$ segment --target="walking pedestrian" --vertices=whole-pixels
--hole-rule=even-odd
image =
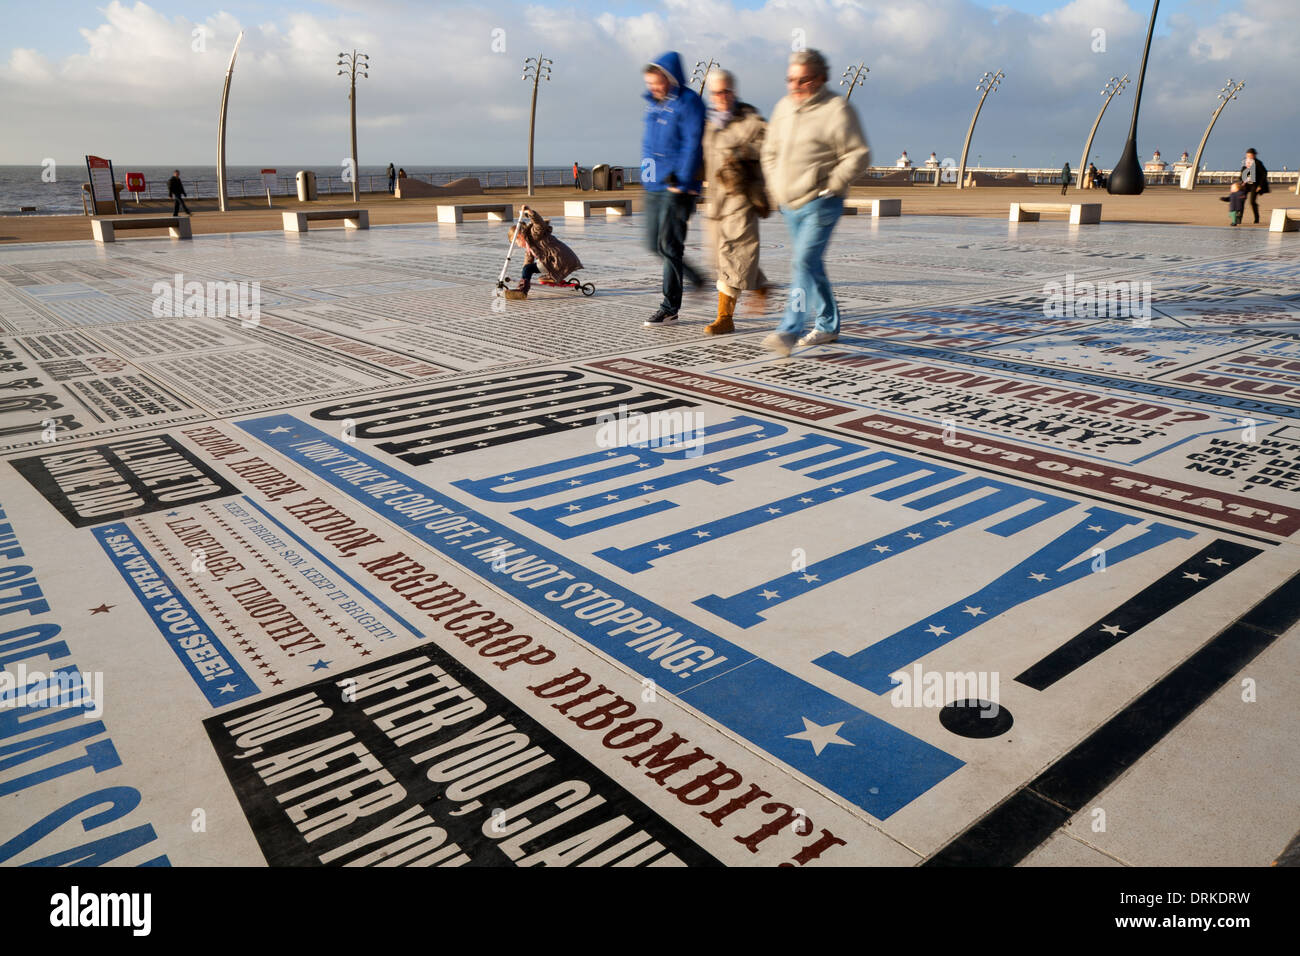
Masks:
[[[1258,160],[1255,148],[1251,148],[1246,151],[1245,161],[1241,169],[1240,179],[1250,202],[1254,225],[1259,223],[1258,195],[1269,192],[1268,173],[1263,163]]]
[[[172,176],[168,181],[168,195],[174,199],[172,216],[177,216],[182,209],[188,217],[191,213],[184,200],[186,192],[179,175],[179,170],[174,170]]]
[[[822,259],[850,186],[867,165],[870,152],[855,111],[847,101],[826,88],[829,66],[817,50],[805,49],[790,55],[787,73],[787,94],[774,108],[760,156],[770,197],[779,206],[790,232],[792,252],[792,284],[785,314],[776,332],[764,339],[764,346],[779,354],[788,356],[795,344],[806,346],[836,341],[839,333],[840,315]],[[805,312],[811,313],[815,327],[800,339]]]
[[[391,195],[395,192],[396,172],[394,165],[390,162],[387,167],[388,191]]]
[[[761,306],[766,303],[768,283],[759,266],[759,218],[770,214],[760,161],[760,151],[767,124],[752,105],[737,100],[735,76],[728,70],[715,70],[707,76],[708,110],[703,143],[708,204],[704,213],[708,248],[716,267],[718,296],[717,319],[703,330],[708,334],[724,334],[734,332],[733,315],[742,290],[755,290]]]
[[[657,327],[677,321],[685,278],[698,290],[704,288],[704,279],[696,269],[684,260],[684,246],[688,223],[701,187],[704,110],[700,97],[687,85],[679,54],[670,50],[644,67],[646,111],[642,147],[642,177],[645,199],[648,245],[663,260],[662,301],[657,311],[643,323],[647,327]]]
[[[573,178],[575,189],[581,190],[580,177],[580,168],[578,163],[576,160],[573,165]]]
[[[1067,160],[1062,167],[1062,182],[1061,195],[1066,195],[1071,180],[1072,172]]]

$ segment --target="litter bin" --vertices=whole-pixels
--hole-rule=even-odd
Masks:
[[[620,190],[624,189],[624,167],[610,167],[610,189],[615,190]]]
[[[580,190],[588,191],[593,188],[593,170],[580,167],[578,181]]]
[[[317,200],[317,193],[316,175],[312,170],[300,170],[296,172],[297,194],[298,200],[303,202]]]
[[[602,191],[610,189],[610,166],[607,164],[596,164],[592,169],[592,185],[594,190]]]

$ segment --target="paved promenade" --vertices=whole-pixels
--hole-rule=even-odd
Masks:
[[[1005,222],[1009,188],[954,193],[911,187],[900,220],[844,219],[827,257],[846,320],[841,340],[776,360],[758,346],[776,319],[739,310],[735,336],[705,337],[714,299],[689,293],[679,326],[645,330],[660,280],[641,239],[642,218],[556,222],[557,233],[582,256],[595,296],[539,287],[522,303],[492,297],[507,240],[503,223],[391,224],[420,206],[377,201],[370,231],[267,232],[253,210],[232,214],[243,232],[208,234],[200,211],[192,242],[132,237],[101,247],[80,219],[74,241],[16,242],[0,248],[0,657],[8,758],[0,763],[0,862],[208,865],[1236,865],[1269,866],[1299,831],[1300,745],[1294,714],[1300,671],[1300,237],[1206,226],[1227,216],[1215,192],[1110,200],[1101,226]],[[787,234],[776,217],[763,224],[763,267],[776,282],[789,281]],[[1201,225],[1135,224],[1163,203]],[[0,235],[32,239],[27,220],[3,220]]]

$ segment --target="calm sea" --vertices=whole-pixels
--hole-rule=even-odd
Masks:
[[[89,181],[84,163],[58,164],[53,170],[54,182],[43,181],[51,175],[41,166],[0,166],[0,215],[16,214],[23,206],[35,206],[35,215],[82,213],[82,184]],[[527,169],[523,166],[437,166],[405,165],[408,175],[439,185],[464,176],[478,176],[485,186],[525,186]],[[275,167],[281,194],[294,195],[296,171],[308,168],[316,173],[319,192],[348,193],[351,187],[342,181],[338,164],[323,164],[314,166],[288,165]],[[147,189],[140,198],[164,198],[172,167],[126,165],[114,163],[115,181],[124,184],[126,172],[144,173]],[[263,196],[261,167],[227,165],[228,194],[233,198]],[[216,166],[187,166],[179,170],[189,198],[211,199],[216,197],[217,181]],[[538,183],[546,185],[572,185],[572,167],[538,166],[533,170]],[[362,192],[387,189],[386,166],[360,166],[359,180]],[[122,191],[123,205],[135,202],[132,195]]]

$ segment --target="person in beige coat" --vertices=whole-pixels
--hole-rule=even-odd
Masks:
[[[806,346],[833,342],[838,338],[840,315],[822,259],[832,232],[843,211],[843,202],[852,183],[868,165],[869,149],[853,106],[826,88],[829,68],[823,56],[815,50],[805,49],[791,55],[787,71],[787,94],[774,108],[760,156],[770,197],[779,207],[790,231],[792,252],[792,284],[785,315],[777,331],[764,340],[764,345],[779,355],[789,355],[794,345]],[[806,311],[814,320],[814,329],[799,339]]]
[[[737,100],[735,77],[730,71],[718,70],[709,73],[706,85],[709,110],[703,135],[707,204],[704,214],[708,247],[717,275],[718,304],[716,320],[703,330],[710,335],[734,332],[733,316],[738,298],[745,289],[756,292],[761,310],[766,301],[768,283],[759,266],[759,218],[767,215],[769,211],[759,158],[767,123],[752,105]]]

